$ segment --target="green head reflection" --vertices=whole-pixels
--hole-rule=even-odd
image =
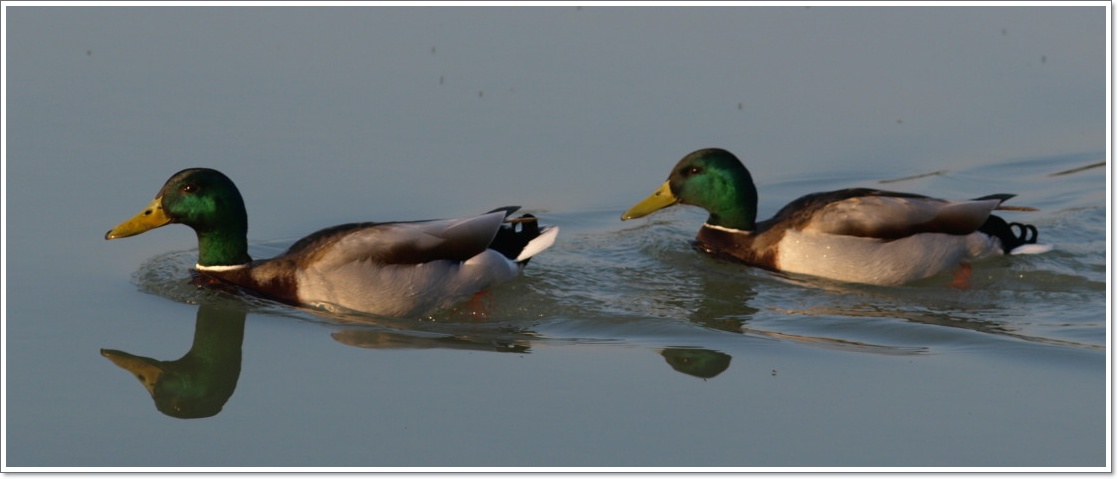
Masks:
[[[172,361],[163,361],[110,349],[102,349],[101,354],[118,366],[132,373],[150,393],[158,410],[169,416],[186,419],[210,417],[218,414],[234,392],[241,368],[242,350],[246,312],[242,309],[201,305],[198,310],[194,339],[191,348],[182,358]]]
[[[689,375],[705,379],[713,378],[727,369],[731,360],[731,356],[721,352],[711,350],[692,348],[668,348],[661,351],[660,353],[674,370]]]

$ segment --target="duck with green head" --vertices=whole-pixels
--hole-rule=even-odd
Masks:
[[[1036,244],[1037,229],[1031,225],[1008,223],[991,213],[1014,194],[996,194],[965,201],[949,201],[916,194],[857,188],[810,194],[789,203],[768,220],[757,221],[758,194],[751,175],[739,159],[725,149],[709,148],[689,153],[676,164],[665,183],[622,215],[621,220],[638,218],[675,204],[695,205],[710,213],[696,239],[696,247],[704,252],[772,270],[817,276],[841,281],[883,285],[895,285],[933,276],[948,269],[997,254],[1043,252],[1051,247]]]
[[[198,274],[215,283],[234,286],[258,295],[294,305],[304,305],[340,311],[355,311],[395,317],[420,317],[462,301],[492,285],[515,278],[532,256],[552,246],[559,229],[554,226],[540,226],[531,215],[507,219],[518,207],[499,208],[482,215],[455,219],[376,223],[354,223],[325,228],[298,241],[280,256],[267,260],[252,260],[248,253],[246,209],[239,190],[228,177],[215,169],[193,168],[174,174],[143,211],[105,234],[106,240],[133,236],[174,222],[192,227],[198,238]]]

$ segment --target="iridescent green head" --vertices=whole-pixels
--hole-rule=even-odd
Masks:
[[[625,220],[642,217],[658,210],[678,203],[702,207],[710,213],[707,223],[711,225],[743,230],[753,230],[756,219],[757,192],[750,174],[737,157],[724,149],[711,148],[698,150],[687,155],[676,164],[668,178],[656,191],[624,213],[620,219]]]
[[[250,261],[247,251],[247,215],[242,197],[233,182],[221,172],[206,168],[193,168],[178,172],[169,179],[149,205],[140,213],[115,227],[104,235],[106,239],[116,239],[135,235],[172,223],[184,224],[195,230],[199,241],[199,266],[222,266],[243,264]]]

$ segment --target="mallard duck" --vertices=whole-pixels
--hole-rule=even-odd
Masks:
[[[771,219],[756,222],[758,196],[751,175],[738,158],[726,150],[713,148],[694,151],[677,162],[668,179],[656,191],[621,215],[622,221],[644,216],[674,204],[702,206],[710,215],[696,237],[695,247],[701,251],[770,270],[811,275],[847,282],[886,285],[895,285],[929,277],[954,267],[997,254],[1044,251],[1051,248],[1036,244],[1038,232],[1035,226],[1008,222],[990,213],[1014,195],[998,194],[962,201],[949,201],[915,194],[856,188],[805,195],[785,206]]]
[[[197,274],[209,280],[292,305],[303,305],[335,311],[355,311],[395,317],[418,317],[451,306],[495,284],[515,278],[531,257],[550,247],[558,234],[558,226],[539,226],[532,215],[506,220],[519,207],[504,207],[473,217],[422,221],[346,224],[323,229],[298,241],[280,256],[267,260],[251,260],[247,246],[247,216],[242,196],[232,181],[218,170],[194,167],[174,174],[142,212],[105,233],[106,240],[131,236],[172,223],[181,223],[195,230],[198,240]]]

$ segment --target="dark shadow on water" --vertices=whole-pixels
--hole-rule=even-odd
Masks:
[[[386,331],[351,329],[331,333],[331,337],[339,343],[355,347],[375,349],[445,349],[521,353],[529,353],[530,345],[528,341],[521,339],[496,337],[486,338],[463,337],[435,334],[427,335],[420,333],[409,333]]]

